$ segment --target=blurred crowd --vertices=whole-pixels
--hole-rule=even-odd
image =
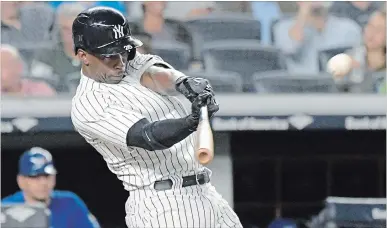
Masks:
[[[386,89],[385,77],[386,61],[386,7],[384,2],[359,1],[347,2],[166,2],[159,1],[131,2],[111,1],[67,2],[1,2],[1,94],[35,96],[54,96],[61,93],[72,94],[76,88],[80,75],[80,63],[74,53],[71,28],[75,16],[88,7],[97,6],[107,6],[115,8],[127,16],[131,23],[132,35],[142,40],[144,44],[139,52],[157,54],[170,63],[177,69],[188,74],[193,74],[208,78],[218,92],[290,93],[295,92],[320,92],[385,93]],[[348,53],[353,59],[352,69],[349,74],[336,79],[327,73],[326,64],[329,59],[338,53]]]

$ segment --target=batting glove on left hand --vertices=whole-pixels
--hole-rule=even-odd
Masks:
[[[176,90],[182,94],[192,103],[198,96],[198,95],[204,93],[202,92],[207,92],[214,96],[214,92],[212,87],[207,79],[202,78],[188,77],[180,77],[176,82]]]
[[[193,131],[196,130],[200,117],[201,107],[207,105],[208,114],[209,118],[212,118],[215,113],[219,110],[219,106],[214,97],[211,93],[204,91],[204,92],[199,94],[194,100],[192,103],[191,108],[191,113],[188,117],[187,115],[187,120],[190,124],[192,126],[191,130]]]

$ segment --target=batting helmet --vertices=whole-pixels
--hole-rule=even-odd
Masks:
[[[125,52],[129,52],[142,45],[142,41],[132,38],[128,21],[123,14],[113,8],[105,7],[94,7],[84,11],[77,16],[72,25],[72,33],[74,44],[75,53],[77,53],[78,49],[82,49],[93,54],[107,56]]]

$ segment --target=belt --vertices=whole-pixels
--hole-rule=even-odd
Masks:
[[[206,172],[201,173],[196,175],[187,176],[183,177],[183,180],[182,187],[186,187],[196,185],[202,185],[209,182],[210,180],[209,174]],[[165,179],[167,180],[157,181],[154,184],[154,189],[158,191],[164,190],[168,190],[172,188],[173,184],[172,180],[170,179]]]

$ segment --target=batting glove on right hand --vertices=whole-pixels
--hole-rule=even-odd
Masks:
[[[182,94],[192,103],[199,95],[200,94],[204,92],[208,92],[212,94],[214,97],[214,92],[212,87],[207,79],[201,78],[189,77],[183,76],[176,81],[176,90]]]

